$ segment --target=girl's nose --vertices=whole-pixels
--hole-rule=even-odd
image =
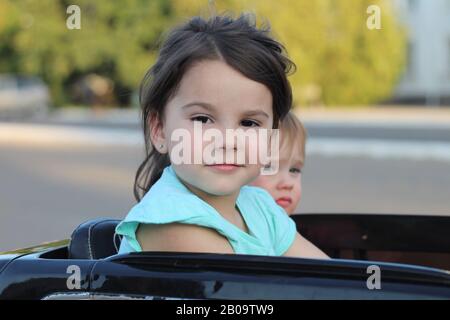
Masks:
[[[277,186],[278,189],[283,190],[291,190],[294,186],[294,180],[285,173],[284,172],[281,176]]]
[[[227,150],[235,150],[237,149],[237,145],[235,140],[236,140],[233,135],[230,135],[228,138],[224,132],[224,148]]]
[[[222,136],[222,143],[221,147],[225,150],[237,150],[237,148],[236,137],[234,136],[235,132],[234,133],[235,128],[229,127],[228,128],[225,124],[220,126],[216,127],[220,132]],[[228,135],[227,137],[227,130],[231,130]]]

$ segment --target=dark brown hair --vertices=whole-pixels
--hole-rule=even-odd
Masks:
[[[147,72],[140,86],[140,102],[142,110],[142,121],[145,141],[146,157],[138,169],[135,177],[134,192],[135,197],[139,202],[150,188],[160,177],[164,168],[170,164],[169,155],[159,153],[153,146],[151,141],[149,124],[152,117],[157,117],[162,120],[165,105],[176,92],[182,78],[187,69],[195,63],[204,60],[221,60],[250,79],[265,85],[271,92],[273,98],[274,128],[278,127],[279,120],[283,119],[292,106],[292,90],[286,75],[296,71],[296,66],[287,56],[285,47],[270,36],[270,26],[267,21],[262,27],[257,28],[255,15],[251,13],[242,13],[235,19],[229,14],[215,15],[207,19],[196,16],[171,30],[162,45],[156,62]]]

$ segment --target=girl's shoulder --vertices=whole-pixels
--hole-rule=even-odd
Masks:
[[[269,193],[269,192],[264,189],[260,187],[247,185],[241,187],[240,195],[243,194],[244,196],[260,198],[260,197],[265,199],[268,195],[270,199],[271,197]]]
[[[155,191],[147,193],[145,197],[140,202],[133,206],[121,224],[125,224],[130,222],[137,223],[154,223],[158,224],[178,222],[184,220],[199,218],[205,214],[205,210],[202,208],[200,203],[191,195],[172,188],[160,188]],[[120,224],[117,229],[120,229]]]
[[[263,209],[269,212],[279,211],[281,207],[278,205],[268,191],[260,187],[252,186],[242,186],[238,200],[243,201],[250,203],[255,206]]]
[[[266,230],[273,246],[276,255],[281,255],[285,253],[288,248],[292,245],[297,231],[295,222],[288,215],[283,208],[278,205],[268,191],[262,188],[254,186],[245,186],[242,190],[242,198],[239,199],[247,205],[247,213],[251,214],[254,223],[258,225],[259,228]]]
[[[207,213],[195,196],[182,186],[173,174],[171,167],[167,167],[164,171],[161,177],[150,189],[138,203],[133,206],[124,219],[120,222],[116,228],[116,233],[123,236],[128,240],[128,244],[136,251],[141,251],[139,245],[136,240],[136,230],[140,224],[166,224],[179,222],[190,223],[200,223],[207,220]]]

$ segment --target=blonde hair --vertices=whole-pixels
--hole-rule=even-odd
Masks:
[[[306,142],[307,134],[306,130],[301,122],[297,116],[291,111],[280,122],[280,150],[286,148],[292,152],[299,150],[301,154],[300,156],[302,165],[304,164],[305,160],[305,146]]]

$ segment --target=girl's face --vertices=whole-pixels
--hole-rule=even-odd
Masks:
[[[176,93],[165,106],[162,124],[155,120],[152,127],[159,128],[152,133],[152,143],[162,152],[168,152],[172,159],[173,154],[180,154],[179,149],[181,140],[173,141],[172,134],[176,132],[189,132],[191,139],[188,143],[191,149],[191,163],[176,164],[172,161],[172,165],[179,178],[192,189],[212,195],[236,195],[239,191],[240,187],[249,183],[259,175],[261,166],[259,163],[236,166],[216,166],[208,165],[204,160],[199,163],[194,161],[194,153],[200,151],[203,155],[203,150],[209,145],[208,149],[223,153],[224,159],[220,164],[237,164],[236,149],[236,144],[226,140],[226,129],[256,130],[272,128],[273,121],[272,98],[270,90],[262,84],[249,79],[223,62],[216,60],[206,60],[197,63],[190,67],[184,75]],[[215,145],[194,134],[194,125],[201,126],[203,133],[209,129],[214,129],[221,132],[223,137],[223,143]],[[248,153],[257,151],[247,144],[245,148],[245,158],[248,159]],[[227,156],[234,160],[225,160]]]
[[[294,213],[301,199],[301,176],[302,162],[298,150],[293,150],[286,147],[280,149],[279,168],[278,173],[274,175],[262,175],[255,179],[251,185],[263,188],[270,193],[276,202],[290,215]]]

